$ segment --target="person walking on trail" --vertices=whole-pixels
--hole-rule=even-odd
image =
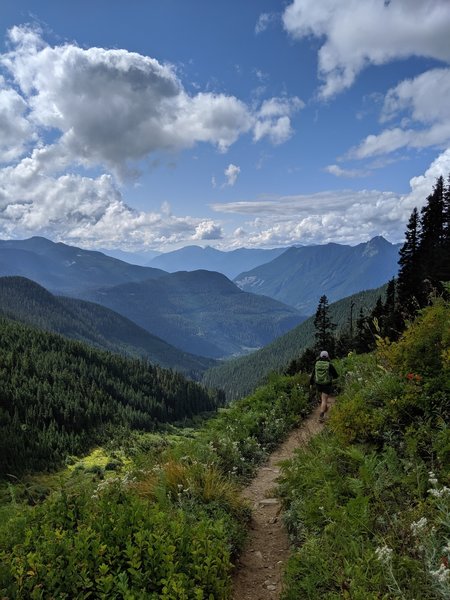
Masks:
[[[332,387],[333,379],[338,379],[338,374],[334,366],[331,362],[327,351],[323,350],[320,355],[314,366],[313,372],[311,373],[310,384],[311,386],[315,384],[317,390],[321,395],[321,403],[319,421],[323,423],[325,414],[328,409],[328,401],[332,394]]]

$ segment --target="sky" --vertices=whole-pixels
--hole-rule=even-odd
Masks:
[[[380,234],[393,243],[401,242],[412,208],[423,206],[439,175],[450,175],[450,0],[135,0],[2,0],[0,7],[0,239],[22,239],[37,235],[89,249],[108,248],[131,252],[168,251],[192,244],[230,250],[240,247],[268,248],[333,242],[354,245]]]

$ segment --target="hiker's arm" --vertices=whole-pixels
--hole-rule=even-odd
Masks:
[[[331,362],[330,365],[330,373],[333,379],[337,379],[339,376],[333,364]]]

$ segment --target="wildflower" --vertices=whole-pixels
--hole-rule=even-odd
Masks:
[[[415,522],[412,522],[410,528],[414,536],[417,536],[426,525],[427,521],[426,517],[422,517],[419,521]]]
[[[450,493],[450,488],[446,487],[448,486],[444,486],[440,489],[433,488],[428,490],[428,493],[433,496],[437,498],[441,498],[446,495]]]
[[[441,583],[445,583],[449,580],[450,570],[443,564],[441,564],[437,570],[431,571],[430,570],[430,574],[434,577]]]
[[[429,474],[429,479],[428,479],[430,483],[434,486],[438,483],[437,477],[433,471],[429,471],[428,476]]]
[[[384,546],[376,548],[375,553],[377,557],[378,560],[383,563],[387,563],[391,561],[393,551],[392,549],[385,545]]]

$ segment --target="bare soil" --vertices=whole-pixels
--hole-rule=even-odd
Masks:
[[[323,429],[323,424],[319,423],[319,407],[317,407],[271,456],[266,464],[260,469],[250,485],[243,490],[242,495],[251,505],[253,510],[248,539],[243,552],[237,564],[233,580],[233,600],[272,600],[279,599],[282,591],[282,579],[283,567],[288,558],[290,551],[289,539],[281,518],[281,505],[278,498],[274,497],[277,479],[280,472],[279,463],[292,457],[294,449],[307,445],[310,439]]]

